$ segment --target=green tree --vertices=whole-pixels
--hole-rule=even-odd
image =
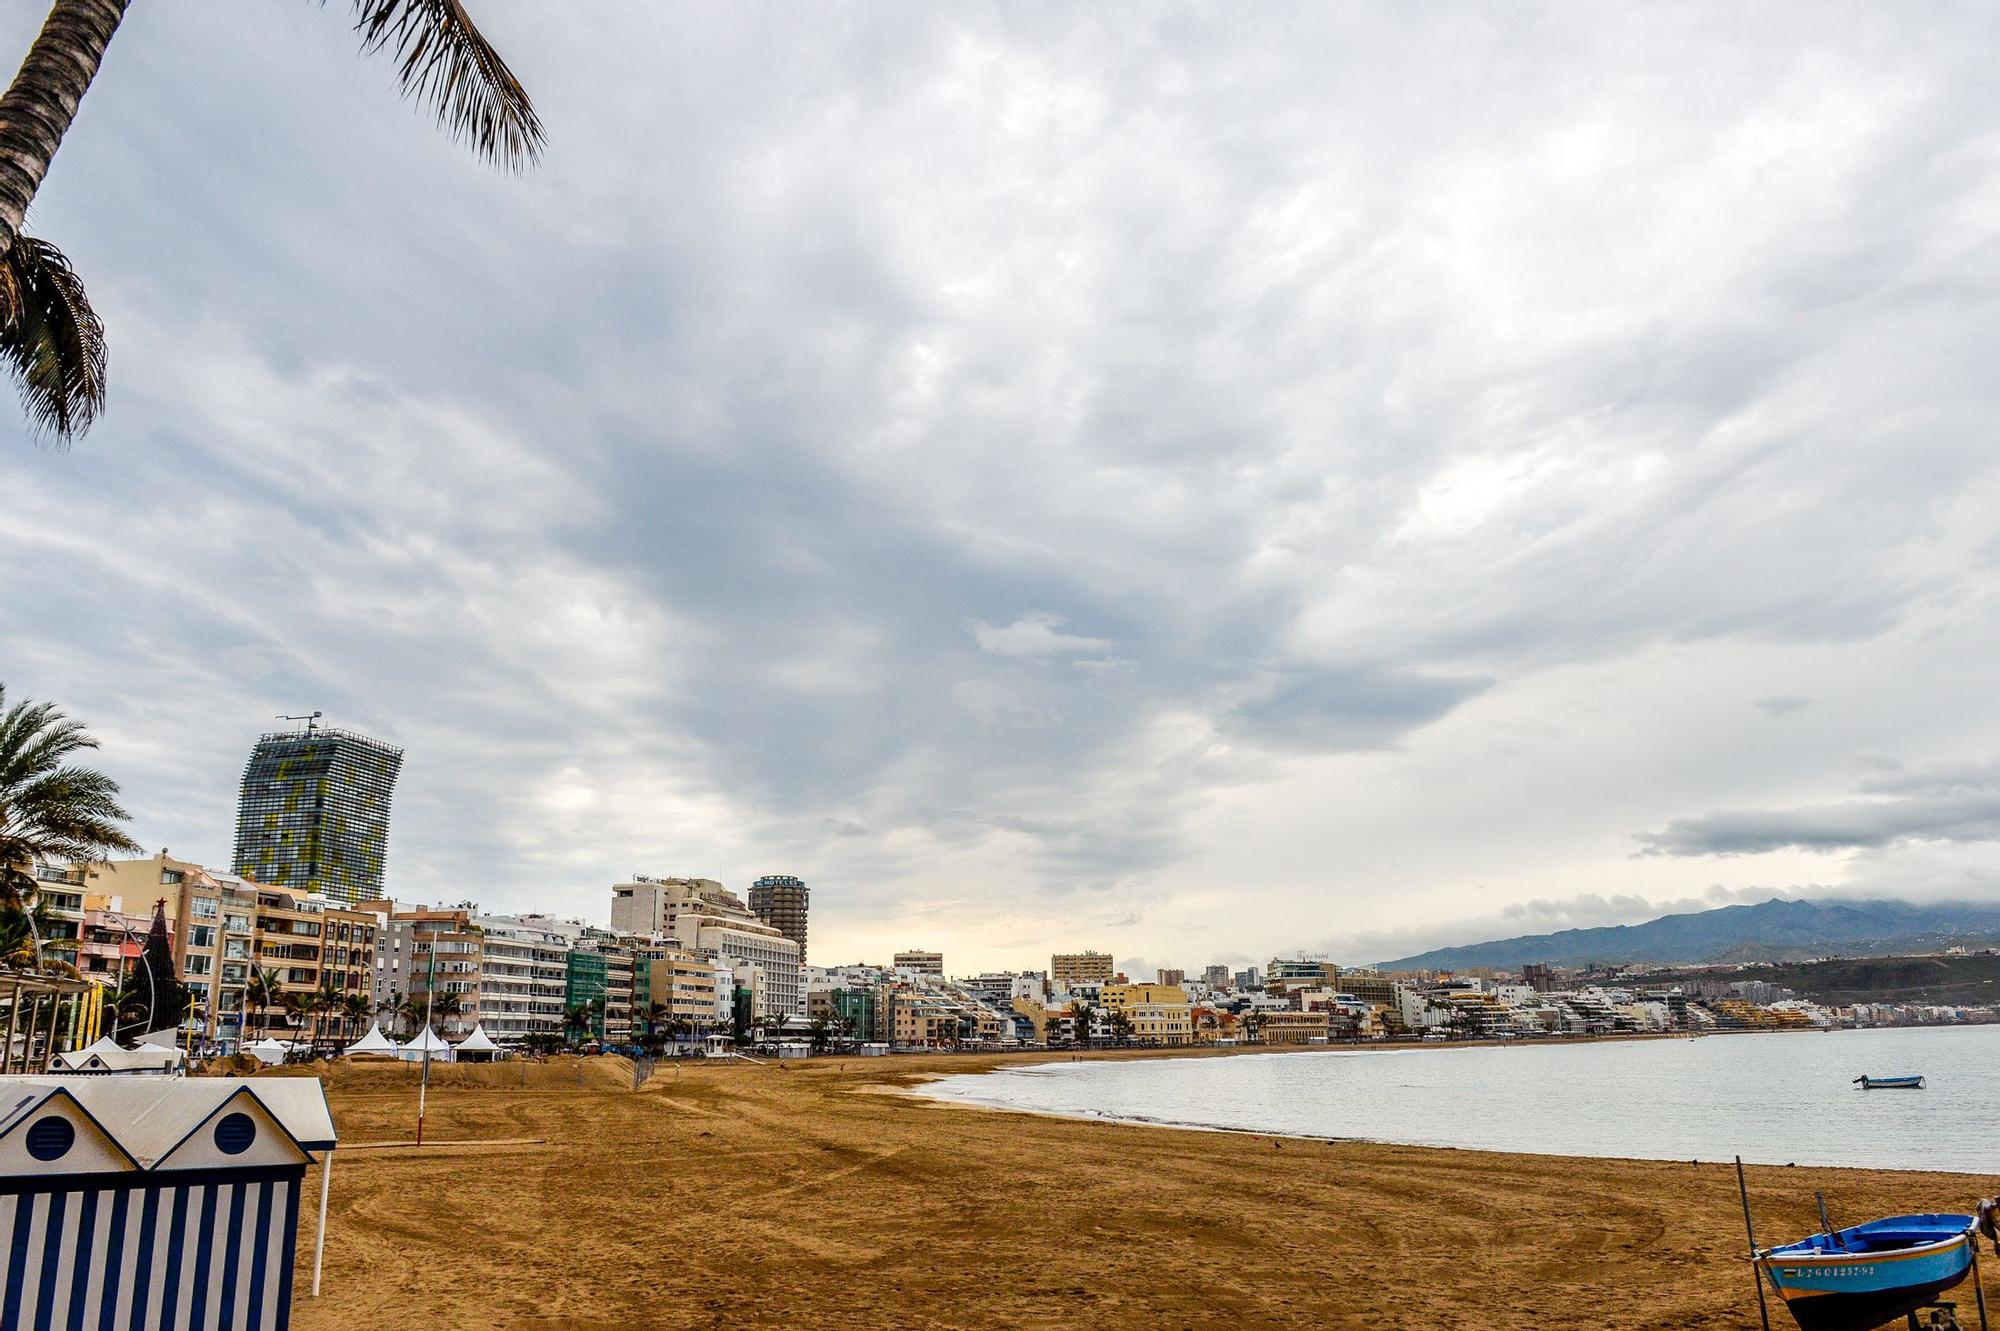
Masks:
[[[825,1051],[830,1041],[833,1024],[831,1017],[824,1012],[812,1018],[809,1028],[811,1046],[816,1051]]]
[[[258,1012],[260,1028],[268,1024],[266,1020],[271,1009],[280,1007],[283,1000],[283,979],[277,969],[252,966],[247,979],[244,997],[246,1007],[253,1008]],[[247,1043],[249,1039],[248,1024],[246,1020],[243,1031],[243,1038]]]
[[[394,1034],[400,1027],[405,1001],[402,991],[391,989],[383,1000],[376,1004],[374,1010],[376,1014],[388,1017],[390,1033]]]
[[[307,1020],[315,1010],[316,1000],[314,994],[291,992],[282,995],[279,1005],[288,1023],[293,1029],[292,1044],[296,1050],[300,1035],[304,1033]]]
[[[1077,1045],[1089,1045],[1091,1038],[1092,1024],[1096,1009],[1086,1000],[1079,999],[1072,1002],[1067,1012],[1072,1021],[1072,1042]]]
[[[56,247],[22,234],[25,216],[129,6],[130,0],[55,0],[39,34],[0,102],[0,355],[14,372],[30,419],[62,443],[82,436],[103,404],[105,357],[102,329],[78,277]],[[538,158],[544,131],[523,87],[475,26],[459,0],[353,0],[363,52],[389,52],[404,94],[429,107],[440,126],[485,159],[518,170]]]
[[[670,1006],[660,1002],[651,1002],[638,1011],[638,1017],[648,1048],[657,1048],[660,1044],[659,1036],[675,1018]]]
[[[30,932],[30,966],[40,966],[43,936],[33,906],[40,894],[36,866],[43,863],[79,865],[140,849],[121,827],[130,817],[117,799],[119,786],[101,773],[75,763],[75,755],[98,746],[79,723],[67,719],[53,704],[24,701],[7,708],[4,685],[0,685],[0,906],[23,912],[18,921]]]
[[[365,1028],[372,1018],[374,1010],[372,1002],[366,995],[357,992],[347,994],[342,1001],[343,1025],[347,1032],[346,1044],[365,1033]]]
[[[571,1044],[580,1043],[590,1035],[593,1015],[591,1007],[587,1002],[568,1008],[564,1014],[564,1030]]]
[[[25,909],[19,905],[0,904],[0,969],[55,971],[68,974],[76,974],[74,963],[51,954],[73,955],[77,945],[74,939],[49,938],[52,931],[62,921],[44,901],[35,898]]]

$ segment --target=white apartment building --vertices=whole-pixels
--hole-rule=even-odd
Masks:
[[[559,1034],[562,1030],[570,936],[545,917],[480,914],[473,921],[482,935],[478,983],[477,1018],[491,1038],[503,1042],[517,1041],[530,1034]]]

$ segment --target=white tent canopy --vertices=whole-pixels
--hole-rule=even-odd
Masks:
[[[344,1052],[349,1055],[368,1053],[387,1054],[394,1055],[397,1051],[397,1046],[382,1033],[379,1023],[374,1023],[367,1034],[354,1043],[346,1047]]]
[[[462,1053],[498,1053],[499,1047],[483,1032],[483,1025],[477,1023],[471,1033],[457,1044],[456,1051]]]
[[[275,1064],[283,1061],[290,1047],[270,1036],[262,1040],[244,1046],[242,1051],[252,1055],[267,1064]]]
[[[435,1060],[449,1061],[453,1048],[440,1038],[430,1026],[426,1026],[419,1035],[401,1046],[397,1052],[400,1058],[413,1061],[421,1060],[427,1052]]]

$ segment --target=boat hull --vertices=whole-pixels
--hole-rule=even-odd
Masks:
[[[1759,1257],[1758,1266],[1803,1331],[1868,1331],[1934,1301],[1939,1294],[1961,1283],[1972,1268],[1972,1235],[1962,1232],[1906,1248],[1859,1252],[1776,1250]]]

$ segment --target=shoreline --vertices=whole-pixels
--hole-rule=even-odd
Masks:
[[[527,1068],[465,1066],[431,1087],[426,1135],[463,1144],[444,1151],[358,1151],[334,1169],[324,1297],[295,1306],[297,1331],[346,1331],[356,1325],[422,1325],[442,1331],[573,1331],[610,1326],[767,1327],[924,1324],[941,1330],[1086,1326],[1112,1331],[1208,1326],[1375,1331],[1386,1325],[1738,1329],[1754,1324],[1733,1171],[1728,1165],[1534,1156],[1224,1131],[1153,1131],[1159,1125],[1009,1112],[903,1092],[933,1077],[1026,1061],[909,1057],[665,1068],[635,1092],[622,1059],[566,1061]],[[1992,1183],[1969,1175],[1754,1167],[1748,1171],[1761,1242],[1814,1231],[1813,1190],[1842,1218],[1965,1208]],[[398,1066],[335,1068],[326,1079],[341,1138],[351,1142],[405,1139],[413,1126],[414,1087]]]
[[[1343,1133],[1177,1118],[1164,1114],[1125,1112],[1106,1108],[1025,1103],[978,1090],[976,1080],[1037,1067],[1074,1067],[1088,1062],[1172,1061],[1170,1055],[1196,1053],[1276,1057],[1298,1054],[1383,1054],[1473,1050],[1500,1047],[1514,1042],[1464,1041],[1426,1044],[1248,1047],[1213,1050],[1103,1051],[1123,1057],[1093,1059],[1087,1056],[1000,1058],[975,1067],[936,1070],[872,1089],[913,1098],[931,1106],[946,1106],[1091,1124],[1114,1124],[1303,1142],[1371,1145],[1403,1149],[1517,1155],[1552,1161],[1591,1160],[1643,1162],[1730,1163],[1731,1155],[1717,1153],[1714,1141],[1692,1147],[1688,1153],[1638,1154],[1629,1149],[1568,1150],[1474,1141],[1417,1140],[1365,1133]],[[1971,1172],[1966,1165],[1832,1162],[1809,1146],[1798,1152],[1805,1160],[1782,1160],[1789,1151],[1765,1151],[1760,1162],[1753,1145],[1743,1162],[1760,1167],[1871,1171],[1890,1169],[1913,1173],[1960,1176]],[[1688,1038],[1677,1033],[1579,1038],[1557,1046],[1632,1042],[1642,1040]],[[975,1082],[962,1090],[944,1091],[939,1084],[961,1078]],[[1792,1029],[1734,1034],[1798,1034]],[[1909,1027],[1942,1031],[1952,1026]],[[1547,1048],[1548,1042],[1533,1042],[1531,1047]]]

